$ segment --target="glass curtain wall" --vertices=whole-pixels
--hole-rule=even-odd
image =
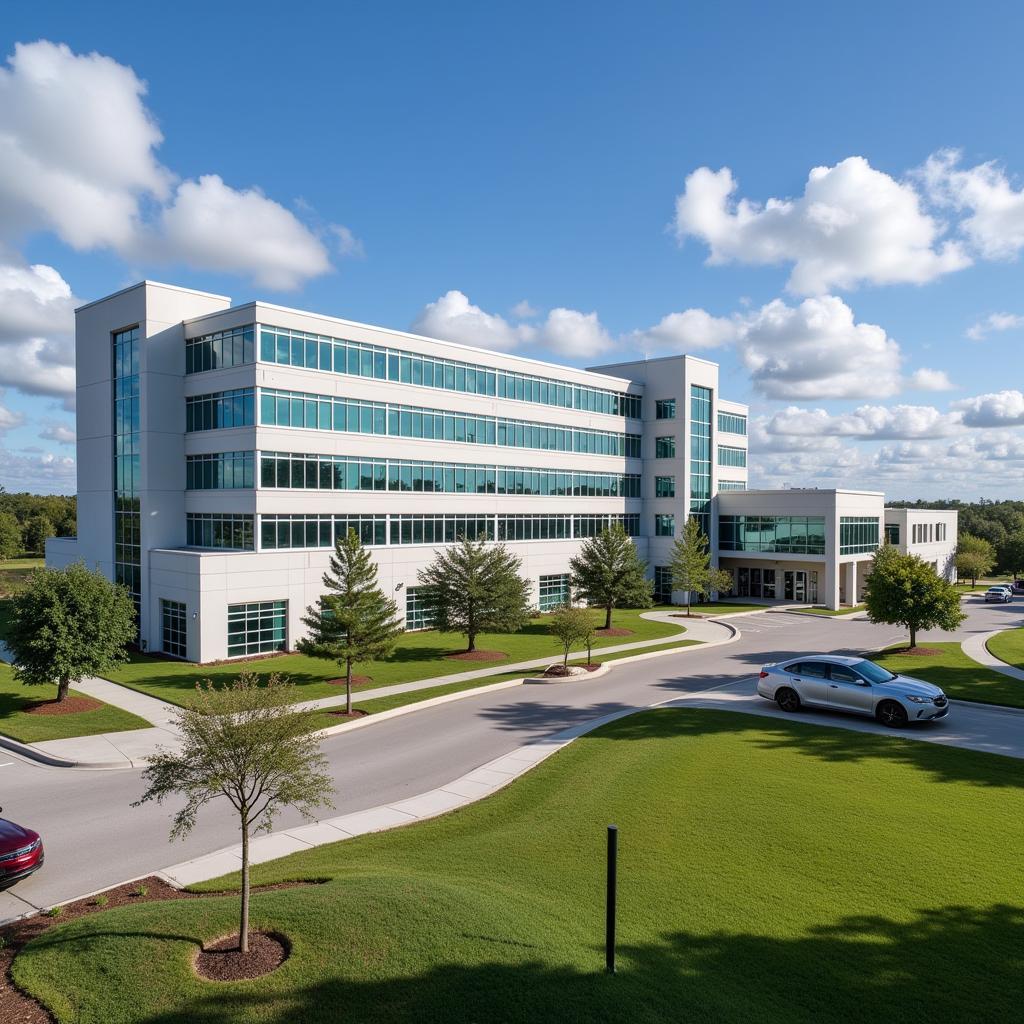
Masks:
[[[139,326],[115,332],[112,337],[113,419],[114,451],[114,580],[129,590],[139,618],[141,604],[141,520],[139,490],[140,481]]]

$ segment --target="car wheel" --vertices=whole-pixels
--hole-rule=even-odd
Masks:
[[[781,710],[790,713],[796,712],[800,710],[801,704],[800,698],[796,691],[791,688],[785,687],[777,692],[775,698],[777,703]]]
[[[908,718],[907,712],[903,706],[897,702],[893,701],[883,701],[879,706],[876,712],[876,716],[881,723],[891,728],[899,728],[903,727],[907,724]]]

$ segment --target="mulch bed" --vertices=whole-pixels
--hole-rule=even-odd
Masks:
[[[328,710],[326,713],[334,717],[352,719],[356,719],[364,717],[369,713],[364,710],[358,709],[353,709],[353,712],[349,713],[343,710]]]
[[[598,662],[596,663],[591,662],[580,666],[584,668],[589,672],[595,671],[601,667],[602,663]]]
[[[352,686],[358,686],[367,684],[373,682],[373,678],[369,676],[353,674],[352,679]],[[329,685],[341,686],[345,686],[347,680],[343,677],[326,680]]]
[[[446,659],[454,660],[473,661],[494,661],[506,659],[507,655],[503,652],[491,650],[475,650],[477,651],[454,653],[445,655]]]
[[[608,628],[603,628],[595,630],[595,635],[605,637],[616,637],[632,635],[634,631],[629,629],[618,627],[612,627]]]
[[[192,893],[177,889],[155,875],[106,890],[102,893],[65,905],[60,915],[56,917],[40,914],[0,927],[0,993],[0,1021],[4,1024],[53,1024],[53,1018],[39,1003],[16,988],[10,977],[10,967],[18,952],[31,940],[53,926],[91,914],[131,904],[174,899],[199,899],[225,895],[221,893]],[[254,893],[319,883],[315,882],[285,882],[266,886],[252,887]],[[96,902],[100,894],[107,902]]]
[[[911,648],[909,647],[905,648],[894,649],[884,653],[888,654],[918,656],[935,656],[942,653],[939,649],[918,646]]]
[[[670,613],[668,617],[681,618],[686,618],[699,619],[709,617],[701,613],[695,613],[691,614],[683,613]]]
[[[89,697],[69,695],[63,701],[47,700],[37,702],[23,709],[23,713],[32,715],[49,716],[72,714],[96,710],[103,706],[101,702]]]
[[[249,950],[245,955],[238,953],[238,934],[232,935],[206,945],[195,957],[194,970],[203,978],[216,981],[234,981],[252,979],[269,973],[276,969],[287,959],[289,952],[287,940],[277,934],[251,931],[249,935]]]

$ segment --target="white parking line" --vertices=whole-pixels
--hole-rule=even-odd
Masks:
[[[3,762],[5,763],[0,763],[0,768],[13,765],[16,762]]]

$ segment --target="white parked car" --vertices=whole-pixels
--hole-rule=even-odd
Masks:
[[[1013,601],[1013,591],[1009,586],[1003,585],[997,585],[988,588],[984,596],[985,603],[1008,603]]]

